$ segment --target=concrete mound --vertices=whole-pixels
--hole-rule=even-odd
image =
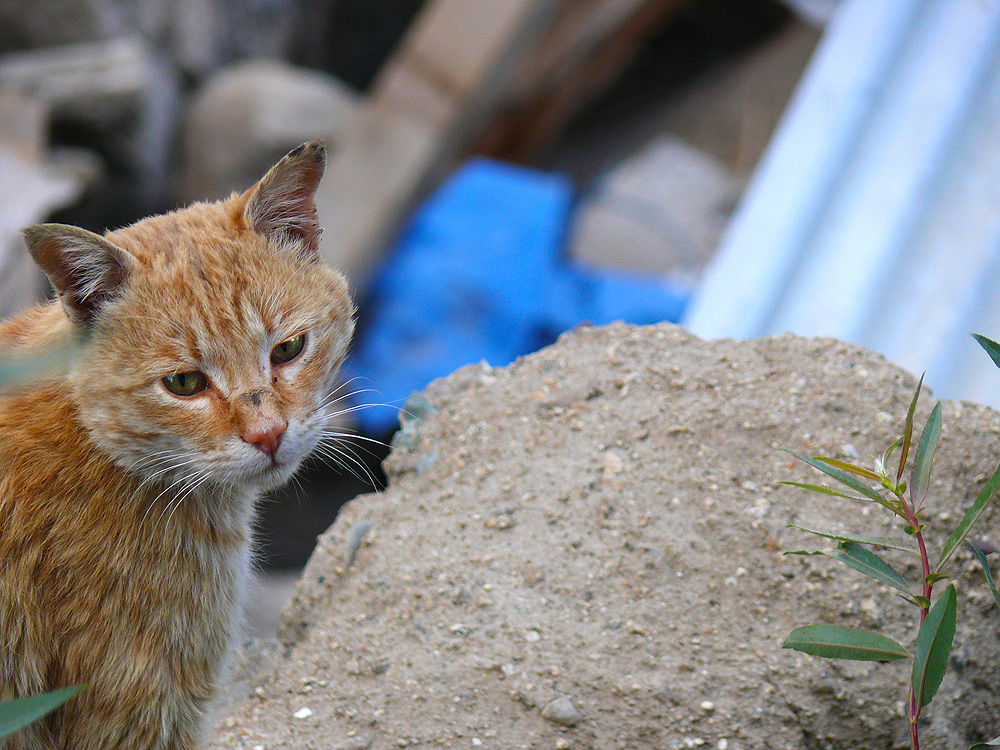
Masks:
[[[871,580],[827,558],[783,556],[787,550],[823,548],[822,541],[788,525],[907,538],[883,509],[779,486],[780,479],[817,482],[818,476],[779,448],[851,459],[879,454],[900,432],[916,379],[877,355],[837,341],[784,336],[745,342],[699,340],[676,326],[581,328],[505,369],[467,366],[412,399],[409,420],[388,463],[389,490],[353,500],[322,538],[285,615],[283,652],[269,660],[218,727],[217,748],[620,748],[903,748],[908,742],[903,708],[910,666],[822,660],[779,648],[792,627],[815,622],[870,627],[910,645],[916,633],[914,608]],[[921,735],[923,748],[960,748],[1000,734],[1000,614],[968,554],[961,552],[953,568],[959,589],[959,622],[950,667]],[[944,403],[944,424],[927,505],[932,547],[940,548],[1000,457],[1000,415],[980,405]],[[1000,546],[996,502],[983,515],[972,536]],[[885,554],[906,577],[920,578],[915,558]],[[925,394],[916,419],[922,425],[934,401]]]

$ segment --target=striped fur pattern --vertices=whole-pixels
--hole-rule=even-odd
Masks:
[[[60,299],[0,324],[0,347],[24,359],[65,341],[78,342],[68,365],[0,395],[0,701],[82,683],[88,687],[60,710],[0,743],[0,750],[184,750],[197,747],[237,621],[249,562],[253,505],[260,491],[285,483],[326,434],[332,390],[353,330],[353,309],[344,279],[320,261],[314,193],[326,163],[323,145],[315,141],[291,152],[251,189],[219,203],[199,204],[101,236],[72,227],[45,224],[25,231],[30,251],[52,281]],[[167,385],[178,380],[204,388],[180,396]]]

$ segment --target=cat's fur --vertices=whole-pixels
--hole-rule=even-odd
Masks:
[[[205,716],[236,624],[249,563],[252,508],[259,491],[282,484],[323,436],[328,397],[354,327],[345,279],[320,262],[314,193],[326,163],[323,144],[314,141],[291,152],[251,189],[219,203],[197,205],[100,236],[70,226],[44,225],[25,230],[29,249],[52,282],[60,298],[0,325],[1,350],[29,357],[72,339],[80,346],[64,370],[0,395],[0,701],[84,683],[87,689],[51,715],[0,743],[0,750],[182,750],[199,746]],[[201,371],[210,387],[194,396],[180,397],[166,389],[165,376]],[[302,352],[286,364],[272,361],[274,348],[305,333]]]

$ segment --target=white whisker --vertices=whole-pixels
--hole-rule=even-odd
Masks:
[[[373,458],[382,460],[390,449],[411,456],[411,451],[398,445],[394,447],[383,441],[360,434],[326,430],[320,440],[318,445],[337,445],[346,444],[357,450],[361,450]]]
[[[378,488],[381,484],[368,467],[362,460],[348,451],[343,447],[333,444],[321,444],[316,447],[317,455],[329,459],[359,480],[369,482],[374,488]]]

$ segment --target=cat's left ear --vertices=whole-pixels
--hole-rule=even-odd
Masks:
[[[284,157],[254,186],[245,193],[246,202],[243,213],[246,224],[258,233],[275,240],[293,240],[301,244],[310,256],[318,256],[320,228],[314,194],[324,173],[326,162],[326,149],[323,141],[315,140],[298,147]]]
[[[128,276],[135,264],[134,258],[126,251],[99,235],[77,227],[58,224],[42,224],[27,228],[23,232],[27,246],[33,258],[50,279],[69,318],[76,324],[88,329],[104,307],[121,294]]]

